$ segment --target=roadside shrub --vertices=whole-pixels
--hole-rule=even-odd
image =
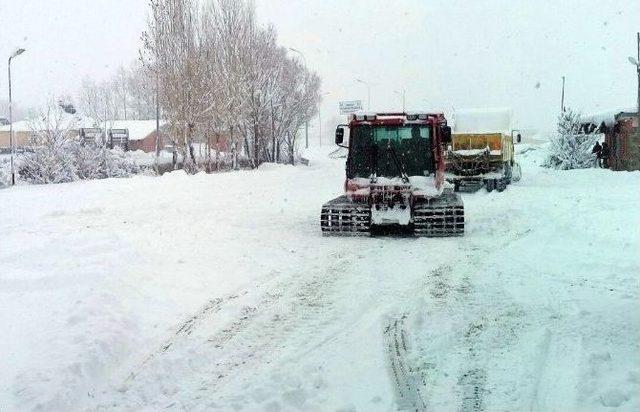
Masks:
[[[602,135],[597,133],[585,134],[581,129],[580,115],[569,109],[559,115],[557,134],[550,139],[550,144],[548,150],[548,155],[543,164],[543,166],[551,168],[564,170],[573,169],[578,169],[594,167],[596,158],[592,152],[592,148]]]
[[[9,160],[4,159],[0,159],[0,188],[7,187],[10,183],[10,165]]]
[[[34,146],[33,151],[22,155],[18,172],[21,178],[27,182],[37,184],[60,183],[89,179],[100,179],[114,177],[128,177],[140,172],[139,166],[120,149],[109,149],[105,147],[83,145],[76,141],[71,140],[63,144]]]

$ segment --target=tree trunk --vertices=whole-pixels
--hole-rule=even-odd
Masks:
[[[253,136],[254,142],[253,140],[254,152],[254,165],[257,169],[260,163],[259,159],[260,155],[257,126],[256,122],[254,120],[253,131]]]
[[[238,144],[238,140],[236,136],[234,136],[234,128],[230,126],[230,135],[232,147],[232,164],[234,170],[238,170],[239,169],[238,162],[238,155],[239,149]]]
[[[250,148],[248,140],[248,136],[246,132],[245,134],[244,139],[244,144],[247,158],[250,160],[252,168],[256,168],[257,167],[250,152],[249,148]]]

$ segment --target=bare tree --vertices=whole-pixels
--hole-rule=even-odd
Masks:
[[[194,141],[205,142],[207,163],[210,169],[212,141],[217,158],[218,154],[216,142],[224,135],[228,136],[233,154],[233,167],[237,169],[239,155],[243,148],[253,168],[264,161],[275,160],[281,146],[286,148],[289,161],[294,162],[297,130],[315,114],[319,100],[320,79],[297,61],[288,57],[284,48],[277,46],[276,33],[272,27],[260,28],[256,22],[254,5],[251,1],[235,0],[207,0],[202,7],[201,2],[194,0],[150,0],[151,12],[147,31],[143,34],[144,46],[142,60],[146,69],[157,76],[160,84],[160,101],[188,171],[196,171],[197,167],[192,145]]]

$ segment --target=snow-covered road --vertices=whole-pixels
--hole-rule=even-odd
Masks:
[[[464,238],[436,239],[390,238],[322,238],[318,225],[319,205],[340,193],[344,171],[342,161],[328,159],[324,150],[311,153],[311,167],[263,166],[263,173],[245,172],[188,177],[176,172],[159,178],[146,177],[0,190],[0,324],[8,334],[0,343],[0,410],[42,409],[47,410],[316,410],[546,410],[640,410],[640,243],[639,234],[640,174],[592,170],[558,172],[537,167],[543,151],[534,147],[520,155],[524,178],[501,194],[480,192],[464,196],[468,230]]]

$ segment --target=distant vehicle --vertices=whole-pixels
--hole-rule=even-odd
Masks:
[[[451,131],[443,114],[439,113],[408,114],[404,113],[377,113],[373,114],[352,114],[348,125],[339,125],[336,130],[335,143],[348,149],[346,168],[345,194],[323,204],[321,214],[321,228],[324,235],[369,235],[391,227],[410,231],[418,236],[460,236],[464,234],[464,211],[462,199],[450,189],[445,189],[443,144],[450,142]],[[343,146],[344,131],[347,126],[350,130],[349,146]]]
[[[103,129],[99,128],[80,128],[78,132],[82,143],[86,145],[90,145],[94,146],[103,144],[104,140],[104,133]]]
[[[455,129],[452,138],[451,145],[446,152],[446,179],[454,185],[455,191],[474,192],[483,187],[490,192],[494,190],[502,191],[513,181],[519,180],[521,176],[521,170],[514,157],[514,147],[513,136],[509,133],[510,127],[510,109],[490,109],[488,110],[473,110],[457,112]]]
[[[114,128],[108,130],[108,138],[107,142],[110,149],[112,149],[115,147],[119,147],[126,152],[129,148],[129,129],[112,129]]]

